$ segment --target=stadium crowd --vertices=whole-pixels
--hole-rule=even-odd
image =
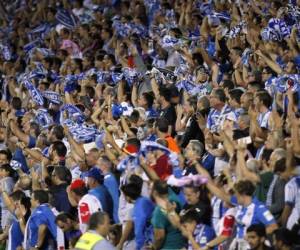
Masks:
[[[0,249],[17,250],[57,249],[106,250],[178,249],[195,250],[283,250],[300,249],[300,0],[30,0],[2,0],[0,4],[0,117],[0,202],[1,212]]]

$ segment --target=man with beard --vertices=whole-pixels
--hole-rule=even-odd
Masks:
[[[265,226],[261,224],[252,224],[247,230],[246,238],[251,250],[272,250],[274,249],[270,247],[265,244],[266,240],[266,235]]]

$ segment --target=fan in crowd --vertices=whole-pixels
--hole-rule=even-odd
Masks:
[[[3,0],[0,4],[0,202],[1,215],[0,249],[17,250],[62,250],[66,249],[89,250],[210,250],[300,250],[300,1],[296,0],[75,0]]]

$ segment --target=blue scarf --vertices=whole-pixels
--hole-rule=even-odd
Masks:
[[[236,25],[237,26],[232,27],[230,31],[229,32],[228,37],[232,39],[238,37],[245,27],[246,26],[246,22],[245,21],[241,21],[241,22]]]
[[[89,143],[95,141],[97,137],[98,135],[99,137],[100,133],[96,128],[95,126],[89,126],[82,123],[80,124],[69,119],[64,121],[64,125],[66,125],[75,141],[79,143]]]
[[[77,26],[77,20],[75,16],[69,11],[62,9],[56,13],[56,19],[59,23],[72,30],[73,29]]]
[[[57,92],[51,91],[45,91],[43,92],[42,93],[43,97],[44,97],[51,102],[55,104],[59,104],[58,105],[61,103],[61,99],[59,94]]]
[[[30,94],[32,98],[35,103],[41,106],[43,106],[44,102],[43,97],[40,92],[30,81],[31,80],[25,79],[24,79],[23,83],[26,88],[29,92],[29,94]]]
[[[0,44],[0,50],[3,56],[3,58],[7,61],[11,60],[12,58],[12,54],[10,49],[9,46]]]
[[[67,111],[68,117],[69,119],[73,120],[77,123],[83,123],[85,119],[85,115],[83,114],[79,108],[71,104],[66,104],[59,110],[63,113],[65,111]]]
[[[44,129],[46,129],[47,128],[53,124],[53,120],[51,116],[49,114],[46,109],[38,109],[35,117],[35,121]]]
[[[246,48],[243,53],[241,59],[243,65],[248,66],[249,64],[249,58],[252,52],[252,50],[248,48]]]

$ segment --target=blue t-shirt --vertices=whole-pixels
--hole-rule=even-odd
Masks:
[[[112,198],[109,193],[107,189],[104,185],[100,185],[97,187],[89,190],[89,194],[94,195],[100,202],[103,210],[108,213],[110,218],[113,219],[113,203]]]
[[[9,239],[8,246],[8,250],[16,250],[18,246],[19,247],[22,246],[23,240],[24,240],[24,236],[21,230],[20,225],[17,219],[14,217],[12,224],[9,231],[9,236],[8,241]]]
[[[237,204],[237,197],[232,195],[231,200],[231,204],[238,206],[238,210],[236,215],[236,219],[237,229],[236,237],[240,239],[244,238],[246,231],[248,227],[254,224],[262,224],[266,226],[273,224],[277,224],[273,216],[270,211],[266,208],[266,206],[255,198],[252,199],[252,203],[246,207]]]
[[[28,229],[26,230],[29,230],[27,236],[29,240],[28,243],[29,243],[29,247],[33,247],[37,244],[38,236],[38,232],[39,226],[44,225],[48,226],[47,227],[47,233],[46,237],[44,241],[44,245],[47,245],[47,239],[51,238],[56,241],[57,233],[57,227],[55,221],[55,216],[52,211],[48,205],[49,204],[43,204],[35,208],[30,217],[28,223]]]
[[[21,163],[21,168],[24,173],[29,173],[29,168],[28,168],[26,160],[22,150],[19,148],[18,147],[15,151],[15,152],[12,159]]]
[[[107,189],[112,199],[113,203],[113,218],[115,223],[119,223],[118,211],[119,207],[119,186],[117,181],[115,177],[112,173],[109,173],[105,175],[104,180],[104,185]]]
[[[204,224],[198,224],[195,229],[193,233],[193,237],[198,244],[201,248],[206,246],[206,244],[215,238],[215,233],[212,227],[208,226]],[[189,241],[188,248],[188,250],[193,250],[192,245]]]
[[[29,134],[29,139],[28,148],[34,148],[36,145],[36,138],[30,135]]]
[[[145,243],[150,242],[151,238],[153,234],[153,228],[150,222],[151,220],[152,213],[155,207],[152,201],[149,199],[145,197],[139,197],[134,204],[133,213],[134,230],[135,234],[136,248],[137,250],[142,249]]]

